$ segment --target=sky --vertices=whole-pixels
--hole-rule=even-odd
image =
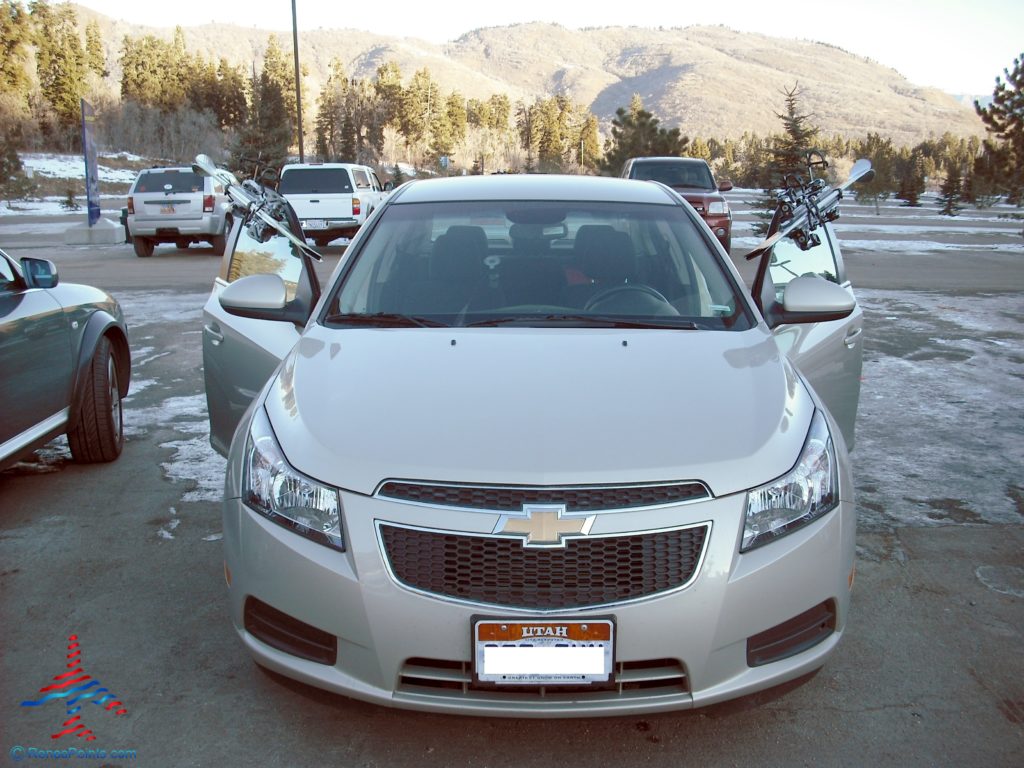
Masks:
[[[502,2],[433,3],[422,0],[390,0],[384,3],[340,3],[335,0],[295,0],[299,29],[358,29],[396,37],[415,37],[434,43],[444,43],[476,28],[537,21],[557,23],[568,28],[613,26],[672,27],[713,24],[779,37],[825,42],[893,68],[917,85],[932,86],[953,94],[991,95],[995,80],[1024,50],[1024,3],[1019,0],[853,0],[779,3],[768,0],[728,0],[724,2],[598,3],[593,0],[509,0]],[[262,13],[240,13],[235,4],[195,0],[126,3],[122,0],[76,0],[80,4],[115,19],[155,26],[194,26],[212,22],[230,23],[270,30],[290,30],[292,22],[290,0],[262,0],[249,6],[262,8]]]

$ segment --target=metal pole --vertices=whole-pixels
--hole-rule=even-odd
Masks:
[[[304,162],[301,96],[300,73],[298,44],[297,27],[296,0],[292,0],[293,44],[297,116],[298,134],[299,162]]]

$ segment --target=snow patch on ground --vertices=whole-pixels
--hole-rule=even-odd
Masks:
[[[47,153],[26,153],[19,155],[24,169],[31,172],[35,176],[56,178],[85,179],[85,163],[83,155],[67,155]],[[110,168],[104,165],[101,158],[97,163],[98,177],[100,181],[107,182],[132,183],[138,173],[136,169],[118,169]]]
[[[185,435],[184,439],[161,442],[159,447],[173,449],[170,459],[161,465],[167,477],[174,482],[192,482],[197,486],[183,494],[182,501],[187,502],[207,501],[218,502],[222,499],[226,461],[210,447],[205,393],[196,395],[172,397],[152,407],[125,410],[125,431],[127,435],[136,436],[147,435],[153,429],[166,428]]]
[[[1024,391],[1024,297],[1016,295],[955,296],[897,291],[857,290],[865,315],[865,356],[855,452],[853,458],[860,524],[872,528],[908,525],[1022,523],[1014,495],[1021,486],[1024,463]]]

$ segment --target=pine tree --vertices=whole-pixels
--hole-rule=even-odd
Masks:
[[[947,169],[947,174],[941,188],[939,200],[941,209],[939,214],[949,216],[956,216],[962,208],[960,204],[962,191],[962,175],[958,164],[951,162]]]
[[[538,108],[536,104],[528,105],[523,102],[519,102],[516,107],[516,128],[520,147],[527,152],[524,169],[525,173],[532,173],[536,171],[536,158],[539,141],[539,133],[537,129],[538,115]]]
[[[1005,82],[997,76],[992,102],[988,107],[982,107],[979,102],[975,102],[975,108],[985,125],[992,138],[986,142],[986,150],[991,157],[991,162],[996,178],[1007,193],[1009,201],[1018,205],[1024,204],[1024,52],[1014,60],[1012,70],[1004,68]]]
[[[243,70],[239,67],[231,67],[225,58],[220,58],[217,70],[218,94],[216,112],[221,129],[235,128],[241,125],[246,121],[248,113],[248,103],[246,98],[247,86]]]
[[[86,26],[85,33],[85,50],[87,67],[96,74],[102,77],[107,77],[109,73],[106,67],[106,59],[102,41],[102,37],[99,26],[95,20],[91,20]]]
[[[277,81],[265,68],[258,74],[254,64],[251,81],[252,103],[247,120],[238,130],[235,141],[231,149],[231,165],[244,176],[251,167],[279,169],[286,162],[292,138],[292,131],[286,110],[285,98]]]
[[[679,128],[666,129],[659,127],[659,120],[643,108],[642,102],[638,94],[634,94],[628,113],[625,108],[619,108],[612,122],[611,138],[605,143],[605,157],[600,170],[609,175],[617,175],[625,161],[631,157],[646,156],[684,156],[690,139],[681,135]]]
[[[279,143],[282,132],[287,131],[288,139],[284,154],[297,138],[297,109],[294,66],[291,60],[285,55],[276,36],[271,35],[268,39],[260,81],[260,85],[269,101],[263,108],[268,111],[267,117],[260,119],[277,119],[283,121],[283,125],[274,127],[274,132],[279,135],[267,139],[273,144]]]
[[[377,68],[374,91],[381,110],[383,125],[388,126],[398,126],[399,118],[403,96],[402,76],[398,64],[393,61],[389,61]]]
[[[856,197],[859,202],[874,203],[876,215],[880,214],[879,202],[886,199],[894,192],[894,170],[895,152],[893,148],[891,139],[883,139],[878,133],[869,133],[864,141],[860,142],[856,149],[857,156],[870,160],[875,174],[870,182],[860,182],[856,187]]]
[[[0,4],[0,91],[12,94],[27,107],[31,85],[28,70],[30,56],[29,46],[32,41],[30,19],[20,3],[13,0],[3,0]]]
[[[755,234],[766,235],[777,206],[776,190],[807,181],[807,165],[808,153],[814,149],[819,130],[810,122],[813,116],[802,112],[800,102],[804,92],[797,83],[791,88],[783,90],[785,106],[785,112],[775,114],[783,123],[784,133],[773,137],[771,143],[771,158],[767,167],[766,184],[760,206],[763,210],[756,215],[761,220],[754,225]]]
[[[342,61],[336,58],[331,62],[329,76],[317,100],[318,108],[315,124],[315,151],[320,158],[326,161],[335,161],[341,158],[342,133],[344,120],[343,112],[348,89],[348,77]]]
[[[42,94],[55,113],[62,140],[68,147],[78,148],[80,144],[80,133],[81,99],[85,91],[85,57],[77,27],[77,17],[73,6],[64,4],[49,16],[52,26],[37,33],[37,66]]]

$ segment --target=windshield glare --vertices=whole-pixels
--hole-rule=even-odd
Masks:
[[[478,326],[491,325],[615,325],[637,324],[672,328],[745,329],[752,323],[735,283],[696,223],[680,206],[584,202],[490,201],[390,205],[336,285],[323,319],[328,325],[365,324],[376,315],[394,325],[396,318],[407,318],[410,325]]]

